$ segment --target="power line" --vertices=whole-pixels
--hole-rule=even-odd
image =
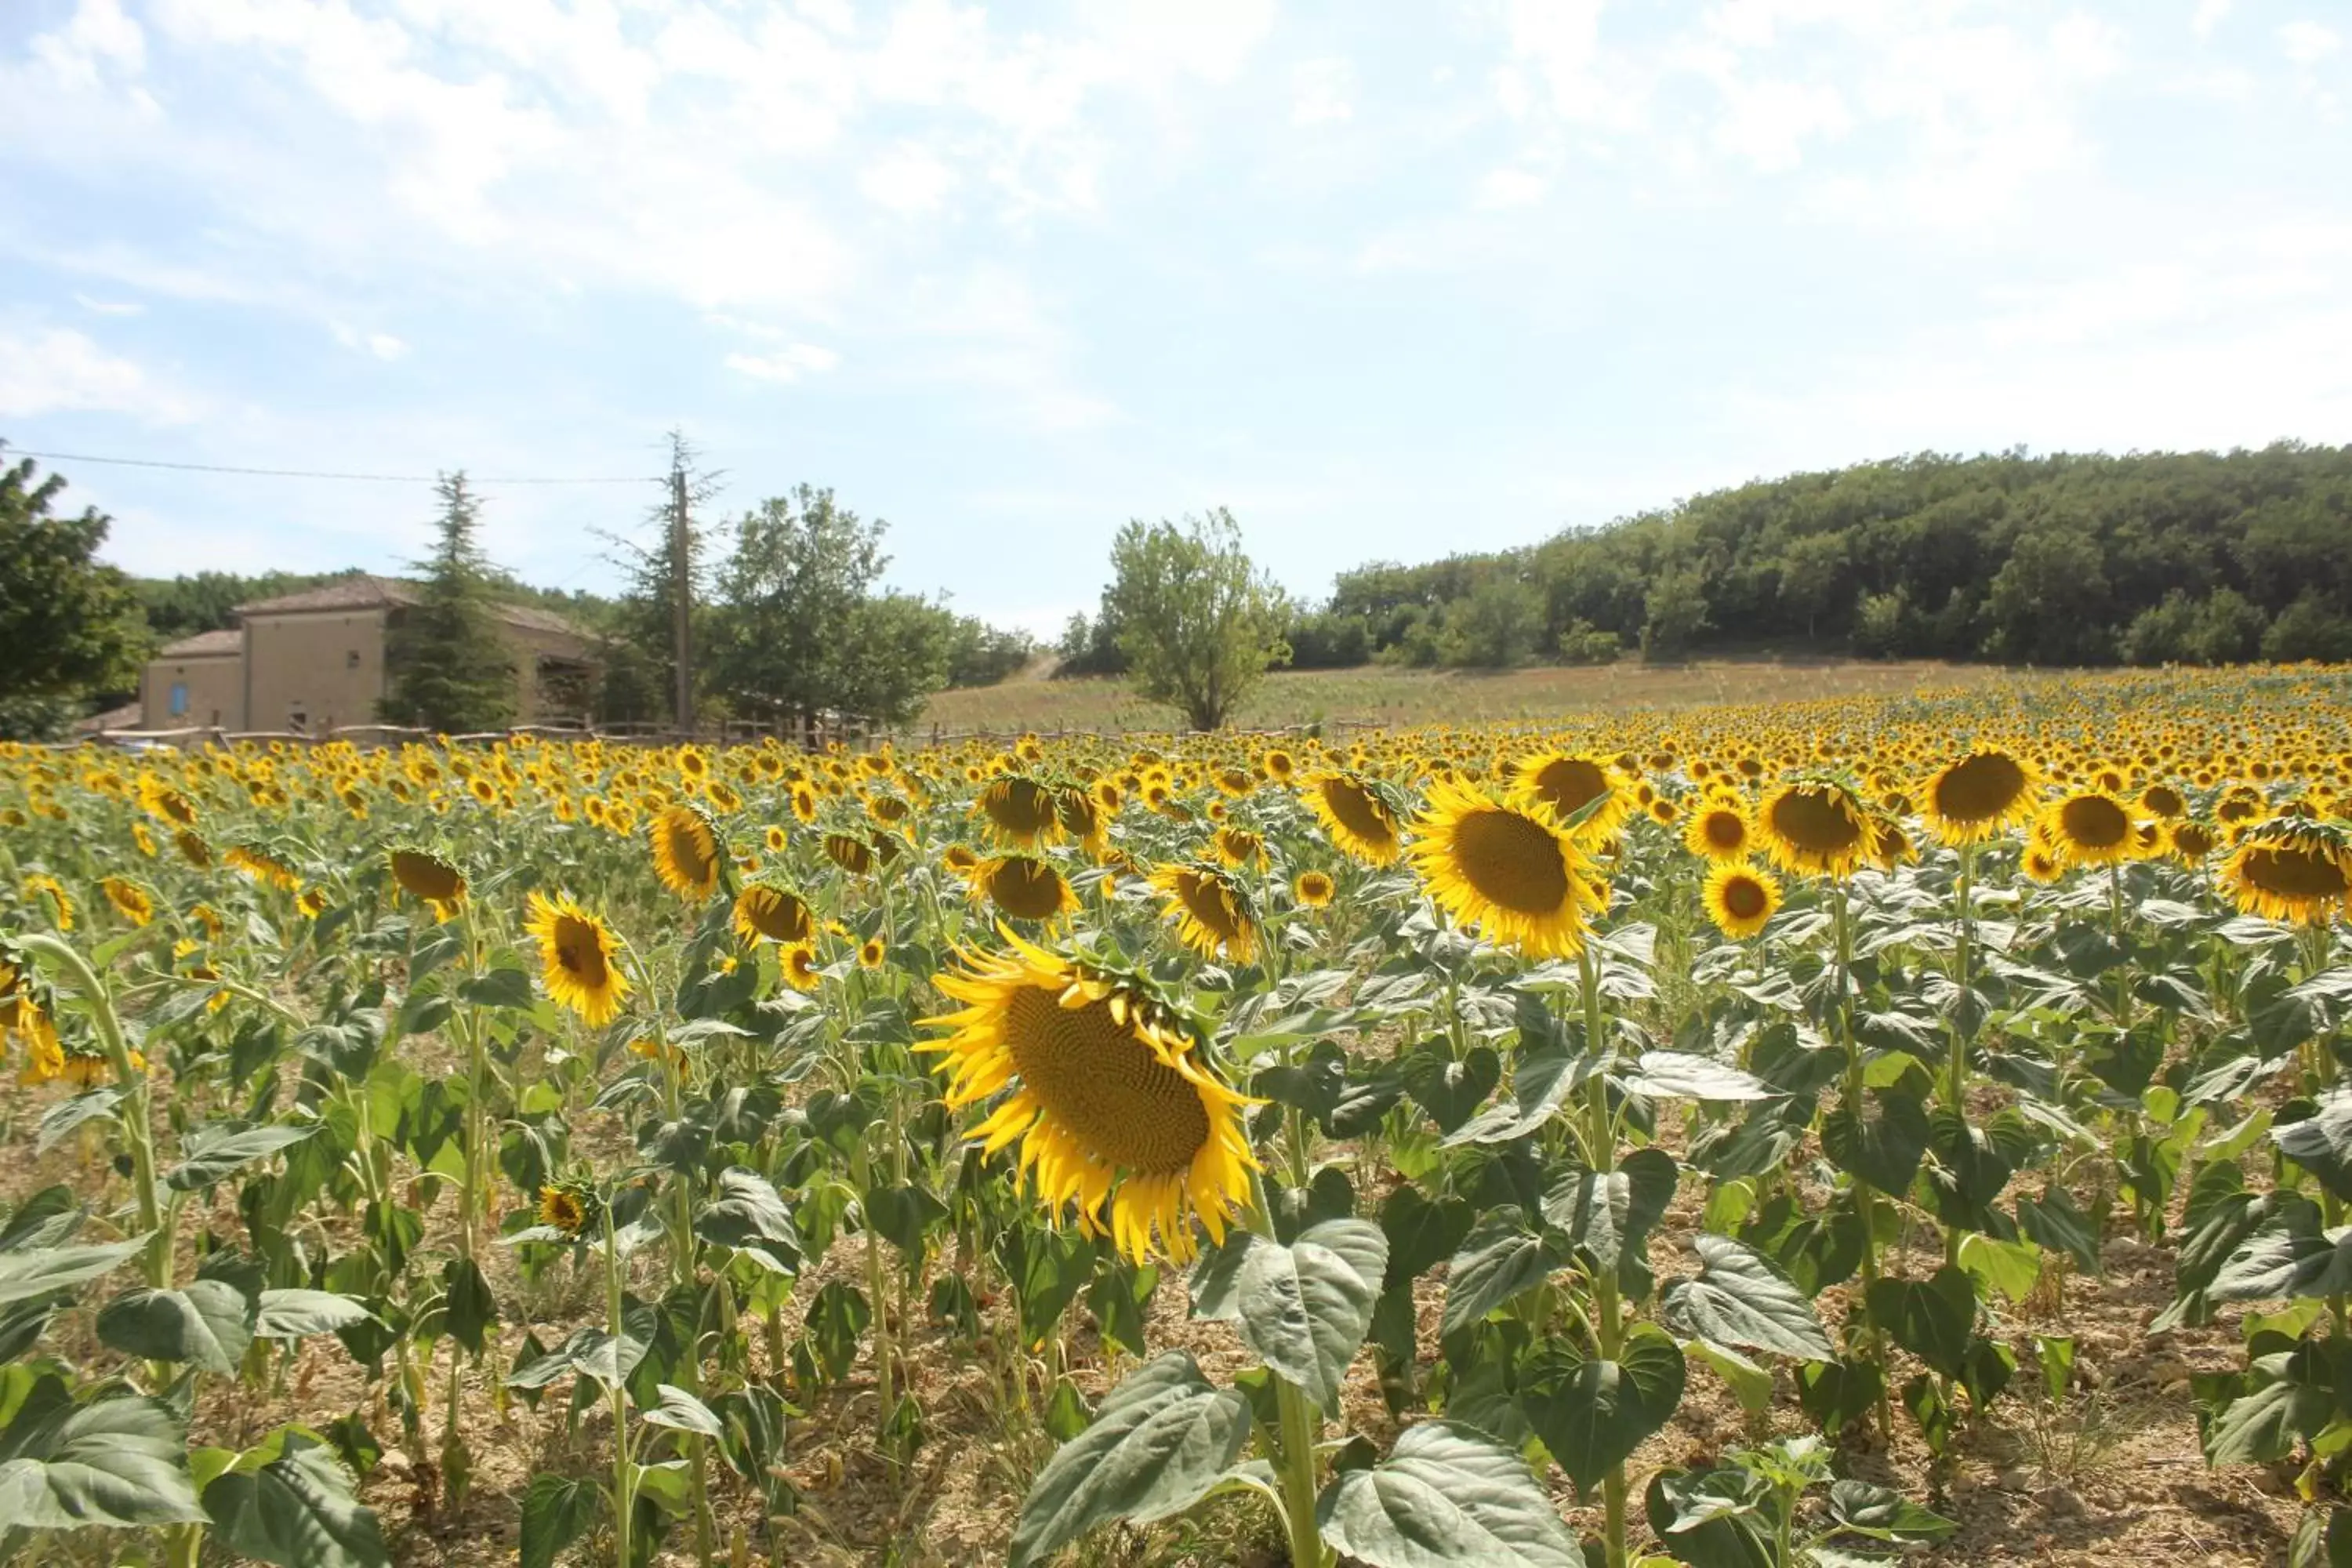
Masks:
[[[0,444],[0,452],[54,462],[72,462],[256,477],[274,477],[355,481],[431,484],[439,482],[440,475],[428,476],[280,469],[27,450]],[[487,485],[636,484],[667,482],[667,476],[606,476],[603,477],[482,477],[473,482]]]

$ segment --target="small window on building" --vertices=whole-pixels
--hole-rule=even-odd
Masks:
[[[295,731],[302,731],[306,730],[308,722],[307,710],[303,708],[296,708],[289,710],[289,727]]]
[[[168,701],[168,711],[173,716],[181,716],[186,713],[188,707],[188,691],[184,682],[173,682],[170,689]]]
[[[352,649],[347,652],[347,669],[358,669],[362,663],[362,654],[360,650]]]

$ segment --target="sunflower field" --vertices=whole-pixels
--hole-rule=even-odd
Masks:
[[[852,752],[569,742],[114,751],[0,747],[0,1560],[46,1563],[1194,1563],[1774,1568],[1928,1561],[2352,1563],[2352,671],[2309,668],[2103,677],[1935,697],[1613,715],[1547,726],[951,743]]]

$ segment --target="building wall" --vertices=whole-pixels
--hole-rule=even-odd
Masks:
[[[152,660],[144,668],[142,688],[142,728],[165,730],[215,725],[231,730],[244,729],[242,658],[230,653]],[[173,714],[170,699],[174,686],[185,687],[184,711]]]
[[[385,615],[381,608],[286,613],[250,616],[244,622],[247,728],[262,731],[300,728],[314,735],[338,726],[375,723],[385,689]]]
[[[513,653],[518,671],[518,722],[528,724],[585,717],[567,710],[544,689],[538,668],[541,658],[570,662],[584,661],[587,647],[585,639],[574,634],[505,623],[500,629]]]

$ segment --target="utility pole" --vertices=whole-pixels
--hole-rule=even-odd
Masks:
[[[681,735],[692,733],[694,720],[690,613],[692,586],[691,538],[688,516],[688,492],[682,452],[674,449],[671,482],[671,525],[674,581],[675,726]]]

